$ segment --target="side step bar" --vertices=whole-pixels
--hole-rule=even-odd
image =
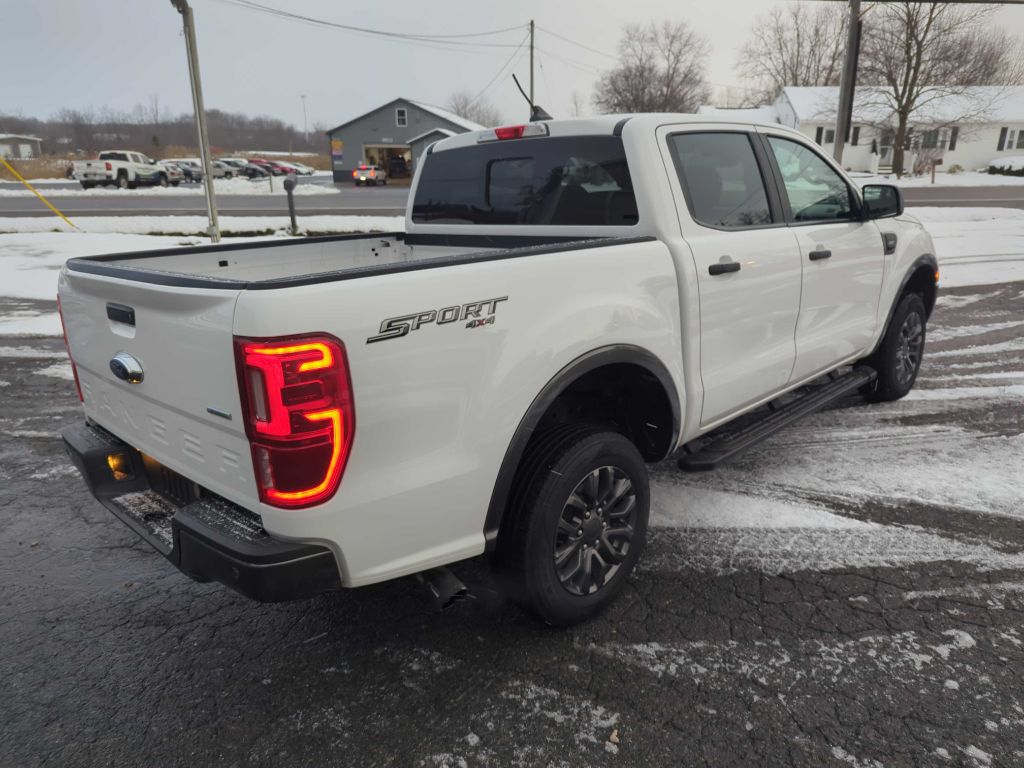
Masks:
[[[874,369],[864,366],[857,366],[848,373],[834,377],[822,384],[809,386],[805,393],[782,405],[768,404],[769,411],[762,416],[746,422],[737,429],[729,425],[687,444],[683,449],[685,453],[678,461],[679,467],[685,471],[707,471],[715,469],[720,463],[737,455],[769,437],[803,417],[818,411],[835,401],[856,391],[876,378],[877,373]]]

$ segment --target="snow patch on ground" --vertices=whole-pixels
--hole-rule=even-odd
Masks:
[[[209,221],[203,216],[92,216],[71,218],[79,233],[189,236],[203,236],[207,229]],[[399,216],[312,215],[298,217],[299,234],[310,232],[337,234],[404,230],[404,218]],[[222,234],[273,233],[287,234],[290,224],[288,216],[227,216],[219,217],[219,224]],[[44,217],[2,217],[0,221],[0,233],[15,234],[40,233],[58,233],[75,234],[61,219]],[[5,249],[5,242],[0,238],[0,249]]]
[[[59,351],[45,350],[29,346],[9,347],[4,347],[0,346],[0,358],[20,358],[43,359],[67,359],[67,354],[63,351]]]
[[[69,362],[60,362],[35,371],[37,375],[41,375],[68,380],[73,380],[74,376]]]
[[[650,525],[660,527],[706,529],[753,528],[791,529],[798,528],[831,529],[858,529],[873,528],[871,524],[832,514],[821,507],[785,500],[705,488],[686,487],[664,482],[656,482],[651,485],[651,510]]]

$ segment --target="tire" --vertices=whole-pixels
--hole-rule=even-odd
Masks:
[[[166,175],[160,173],[157,183],[159,187],[166,188],[168,185],[168,179]]]
[[[82,181],[81,180],[80,184],[83,189],[90,189],[94,186],[92,182]]]
[[[649,482],[646,466],[635,446],[621,434],[589,425],[566,425],[538,436],[524,457],[513,484],[509,508],[499,536],[495,565],[512,598],[550,625],[569,626],[593,617],[611,603],[622,589],[644,548],[650,503]]]
[[[117,188],[122,189],[127,189],[133,187],[130,183],[126,174],[122,173],[117,176],[116,183]]]
[[[171,185],[175,187],[178,187],[181,182],[180,183],[180,180],[178,181],[171,182]]]
[[[865,393],[869,400],[880,402],[894,401],[904,397],[913,387],[922,361],[925,344],[927,318],[923,301],[920,295],[913,293],[904,296],[899,302],[879,347],[866,362],[876,370],[878,375],[873,387]]]

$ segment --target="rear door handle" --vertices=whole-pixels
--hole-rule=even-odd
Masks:
[[[817,250],[809,252],[809,260],[814,261],[821,260],[830,258],[832,256],[832,252],[829,250]]]
[[[742,268],[740,262],[734,261],[730,261],[728,262],[721,262],[709,265],[708,270],[709,274],[713,276],[730,273],[737,272]]]

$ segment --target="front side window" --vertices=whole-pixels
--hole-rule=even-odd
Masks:
[[[709,132],[678,134],[670,137],[670,144],[691,212],[697,222],[704,225],[723,228],[741,228],[770,224],[772,220],[763,178],[748,135],[744,133]]]
[[[396,108],[395,113],[396,123],[396,127],[407,127],[407,108]]]
[[[850,220],[853,216],[853,204],[850,188],[842,177],[817,153],[797,142],[773,136],[769,138],[769,143],[780,171],[793,218],[797,222]]]
[[[628,226],[638,224],[638,210],[621,138],[608,136],[531,138],[490,142],[426,155],[413,202],[412,221],[422,223],[509,225]]]

